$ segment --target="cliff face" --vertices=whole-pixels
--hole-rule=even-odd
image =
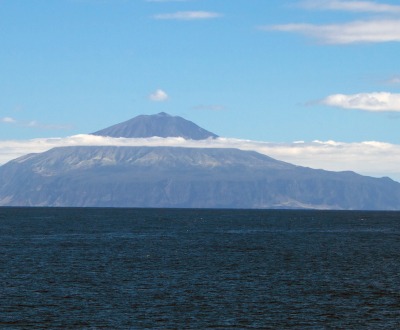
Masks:
[[[387,178],[379,179],[361,176],[352,172],[332,172],[312,169],[291,165],[254,152],[231,149],[214,149],[155,147],[63,147],[50,150],[40,154],[31,154],[12,161],[0,167],[0,205],[17,206],[85,206],[108,207],[181,207],[204,208],[296,208],[400,210],[400,184]]]

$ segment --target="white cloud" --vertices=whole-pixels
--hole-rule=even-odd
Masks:
[[[16,123],[16,120],[10,117],[4,117],[0,119],[0,122],[5,123]]]
[[[223,16],[220,14],[215,12],[203,11],[181,11],[179,12],[162,14],[158,14],[153,16],[154,19],[163,20],[200,20],[217,18]]]
[[[398,42],[400,41],[400,20],[392,19],[381,19],[379,20],[373,20],[357,21],[341,24],[322,25],[306,24],[288,24],[268,26],[262,26],[261,29],[271,31],[294,32],[318,39],[320,42],[328,44],[341,44],[364,43]]]
[[[400,145],[372,141],[355,143],[347,143],[331,141],[318,141],[308,142],[298,141],[291,143],[275,143],[225,138],[221,138],[198,141],[179,138],[161,138],[157,137],[136,139],[103,137],[91,135],[76,135],[65,138],[60,138],[25,140],[0,141],[0,164],[26,154],[46,151],[54,147],[67,146],[161,146],[204,148],[236,148],[244,150],[253,150],[277,159],[298,165],[335,171],[351,170],[362,174],[380,177],[388,176],[400,182]]]
[[[362,12],[385,13],[400,13],[400,6],[396,5],[384,4],[378,3],[374,1],[360,1],[338,0],[306,0],[301,3],[301,6],[308,9],[334,10],[350,11],[355,12]]]
[[[156,91],[149,95],[149,99],[156,102],[161,102],[165,101],[169,98],[168,94],[164,91],[160,89],[156,90]]]
[[[394,94],[386,92],[378,92],[374,93],[362,93],[350,95],[341,94],[337,94],[331,95],[322,100],[321,103],[330,106],[338,107],[348,109],[354,109],[377,112],[388,111],[400,112],[400,94]]]

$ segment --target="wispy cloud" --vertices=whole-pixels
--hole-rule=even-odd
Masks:
[[[169,97],[167,93],[161,89],[157,89],[157,90],[149,95],[149,99],[152,101],[157,102],[162,102],[168,100]]]
[[[294,32],[302,34],[316,39],[323,43],[330,44],[342,44],[365,43],[400,42],[400,20],[390,19],[380,19],[378,20],[373,20],[357,21],[341,24],[320,25],[308,24],[287,24],[267,26],[262,26],[261,29],[269,31]]]
[[[172,2],[189,2],[193,0],[144,0],[147,2],[161,3]]]
[[[367,111],[380,112],[387,111],[396,112],[400,112],[400,94],[394,94],[386,92],[377,92],[373,93],[362,93],[350,95],[341,94],[337,94],[331,95],[322,100],[321,103],[330,106],[343,108],[348,109],[355,109]]]
[[[304,0],[300,2],[300,7],[307,9],[322,10],[337,10],[351,12],[381,14],[380,18],[374,17],[369,17],[344,23],[321,24],[301,23],[294,23],[271,25],[261,26],[260,28],[267,31],[276,31],[298,33],[315,39],[324,44],[337,44],[342,45],[358,43],[369,43],[400,42],[400,5],[385,4],[374,1],[340,0]]]
[[[332,0],[306,0],[301,3],[301,6],[308,9],[331,10],[335,10],[357,12],[387,13],[400,13],[400,6],[396,5],[384,4],[373,1],[366,1]]]
[[[153,16],[154,19],[161,20],[185,20],[183,21],[198,20],[211,19],[218,18],[222,16],[221,14],[215,12],[203,11],[180,11],[178,12],[172,13],[158,14]]]
[[[92,135],[77,135],[65,138],[0,141],[0,164],[26,154],[46,151],[54,147],[69,146],[160,146],[203,148],[235,148],[243,150],[253,150],[280,160],[298,165],[335,171],[352,170],[362,174],[380,177],[388,176],[400,181],[400,170],[398,166],[400,162],[400,145],[371,141],[355,143],[347,143],[331,141],[298,142],[288,143],[274,143],[225,138],[221,138],[198,141],[188,140],[181,138],[159,138],[159,137],[136,139],[102,137]]]
[[[68,130],[73,128],[73,126],[69,124],[51,124],[41,123],[35,120],[27,122],[26,122],[22,124],[23,126],[28,127],[40,129],[49,130]]]
[[[0,123],[13,124],[22,127],[36,128],[48,130],[65,130],[70,129],[73,127],[71,125],[53,124],[47,124],[41,123],[35,120],[27,121],[25,121],[17,120],[11,117],[2,117],[4,118],[0,118]]]
[[[392,84],[400,84],[400,76],[393,76],[385,81],[387,82],[385,83]]]
[[[226,109],[226,107],[222,105],[218,105],[216,104],[214,105],[199,105],[195,106],[192,108],[193,110],[216,111],[222,111]]]
[[[4,117],[0,119],[0,122],[5,123],[12,123],[10,124],[16,123],[16,120],[10,117]]]

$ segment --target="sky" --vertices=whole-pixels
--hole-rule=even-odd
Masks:
[[[372,176],[387,176],[400,181],[400,116],[400,2],[393,0],[371,1],[341,0],[7,0],[0,1],[0,164],[29,152],[41,152],[53,146],[112,142],[93,140],[87,134],[140,115],[164,112],[186,118],[224,138],[206,145],[220,147],[229,146],[260,151],[273,157],[300,165],[333,170],[352,170]],[[135,145],[142,143],[176,144],[175,139],[150,141],[113,141]]]

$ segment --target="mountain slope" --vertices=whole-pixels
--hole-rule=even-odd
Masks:
[[[255,152],[232,149],[208,149],[161,147],[63,147],[50,150],[44,153],[27,155],[0,167],[0,205],[29,206],[98,206],[121,207],[182,207],[205,208],[291,208],[400,210],[400,184],[387,178],[381,179],[366,177],[350,172],[331,172],[300,167],[278,161]]]
[[[178,116],[172,116],[163,112],[155,115],[141,115],[129,120],[92,133],[94,135],[131,138],[142,138],[155,136],[162,137],[182,137],[186,139],[199,140],[218,137],[217,135],[206,130],[189,121]]]

